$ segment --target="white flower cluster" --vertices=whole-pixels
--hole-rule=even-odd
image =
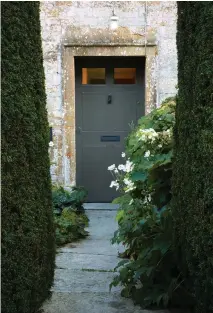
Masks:
[[[144,142],[144,143],[148,142],[152,143],[156,141],[156,139],[160,140],[161,141],[166,142],[170,140],[172,136],[172,129],[168,129],[165,131],[160,132],[156,132],[153,128],[148,128],[150,129],[139,129],[137,135],[137,136],[139,140]]]
[[[51,140],[49,143],[49,147],[53,147],[54,145],[54,144]]]
[[[144,157],[147,158],[150,156],[150,151],[149,150],[145,152]]]
[[[117,166],[119,167],[114,166],[116,165],[114,164],[108,167],[109,172],[110,171],[113,171],[115,173],[119,173],[117,172],[122,171],[128,173],[132,171],[134,167],[134,164],[128,159],[126,162],[126,164],[121,164]]]
[[[171,129],[167,129],[167,130],[160,133],[163,141],[165,142],[170,141],[170,140],[172,136],[172,129],[170,128]]]
[[[159,135],[153,128],[148,128],[150,129],[140,129],[138,132],[137,137],[139,137],[139,141],[140,140],[144,142],[151,141],[149,142],[154,142]]]
[[[134,182],[133,182],[127,178],[124,178],[124,184],[126,185],[125,192],[126,193],[130,191],[135,189],[137,187],[134,186]]]
[[[115,176],[115,180],[112,181],[110,185],[110,188],[115,187],[117,191],[120,188],[119,183],[120,180],[119,177],[122,176],[122,179],[125,186],[125,192],[127,192],[134,189],[135,188],[134,183],[130,180],[126,178],[125,177],[123,181],[123,177],[124,173],[130,173],[133,170],[134,166],[133,162],[130,161],[130,159],[127,159],[125,164],[121,164],[116,167],[115,164],[112,164],[112,165],[108,167],[108,170],[112,172],[113,176],[114,178]],[[124,159],[126,156],[124,152],[123,151],[121,155]],[[123,173],[121,173],[122,171]]]
[[[110,185],[110,188],[115,187],[117,191],[119,188],[119,184],[117,180],[116,181],[112,181]]]
[[[108,169],[110,171],[114,171],[114,170],[116,167],[114,163],[113,165],[109,166]]]

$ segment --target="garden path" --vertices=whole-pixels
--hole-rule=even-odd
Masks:
[[[131,300],[120,297],[120,288],[113,288],[109,294],[109,285],[112,280],[114,275],[113,270],[119,260],[117,256],[119,251],[122,252],[122,247],[112,246],[110,241],[117,226],[115,220],[116,210],[116,206],[111,204],[85,204],[87,214],[90,220],[89,229],[89,234],[88,238],[77,243],[73,244],[69,244],[62,248],[58,249],[56,260],[55,281],[52,290],[52,298],[44,304],[43,309],[45,313],[137,313],[147,313],[152,311],[142,310],[138,307],[134,306]],[[165,313],[168,311],[158,311],[158,313]]]

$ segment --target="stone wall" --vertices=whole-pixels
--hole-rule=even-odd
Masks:
[[[145,44],[155,46],[155,57],[154,61],[148,70],[150,73],[150,81],[147,81],[147,89],[152,85],[152,92],[156,95],[152,98],[153,106],[160,104],[163,99],[176,94],[177,74],[176,29],[176,2],[168,1],[156,1],[152,2],[146,1],[41,1],[41,18],[44,64],[46,79],[47,105],[50,126],[53,126],[53,135],[54,147],[50,148],[50,152],[52,163],[51,170],[53,181],[57,181],[64,184],[75,184],[75,175],[71,172],[75,171],[75,167],[71,167],[75,162],[75,157],[66,153],[69,144],[65,139],[65,116],[64,89],[66,71],[62,63],[64,50],[64,46],[68,44],[73,44],[85,45],[89,42],[92,45],[97,40],[94,34],[98,31],[107,33],[113,8],[116,14],[119,18],[119,28],[121,36],[128,33],[132,39],[144,46]],[[74,120],[75,117],[73,113],[73,126],[75,125]],[[137,55],[137,49],[135,46],[135,55]],[[124,49],[122,55],[126,55]],[[123,41],[125,45],[125,35]]]

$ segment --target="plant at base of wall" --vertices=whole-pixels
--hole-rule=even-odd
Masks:
[[[85,227],[88,226],[88,219],[84,212],[83,204],[87,196],[87,192],[84,187],[71,187],[70,191],[66,190],[61,186],[53,186],[52,194],[53,202],[53,206],[55,218],[56,236],[56,244],[61,245],[72,242],[75,240],[83,238],[89,234],[85,231]]]

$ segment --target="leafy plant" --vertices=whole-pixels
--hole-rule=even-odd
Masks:
[[[66,190],[61,186],[54,186],[52,193],[54,212],[55,217],[56,237],[56,245],[62,245],[84,237],[88,235],[88,233],[85,229],[89,221],[87,217],[84,212],[83,204],[87,196],[87,192],[84,187],[74,187],[70,188],[70,191]]]
[[[75,240],[83,238],[88,235],[88,233],[84,228],[89,225],[88,224],[88,219],[85,214],[76,214],[76,212],[71,208],[65,208],[62,213],[61,216],[55,216],[56,234],[56,243],[57,245],[61,245],[72,242]]]
[[[125,256],[129,258],[120,262],[117,267],[119,273],[112,282],[111,287],[120,284],[124,287],[122,291],[122,295],[128,297],[132,297],[134,302],[138,303],[144,308],[155,305],[166,307],[170,305],[181,304],[176,300],[180,298],[183,305],[191,303],[191,298],[186,293],[184,286],[184,280],[179,270],[178,265],[177,255],[172,244],[173,226],[170,208],[173,144],[173,128],[175,121],[175,98],[169,98],[157,109],[140,119],[136,128],[131,132],[126,141],[126,151],[122,155],[126,157],[126,164],[122,164],[117,167],[115,165],[108,167],[115,179],[110,186],[118,188],[122,195],[113,202],[119,203],[120,207],[117,217],[119,227],[112,240],[113,243],[123,243],[126,248]]]

